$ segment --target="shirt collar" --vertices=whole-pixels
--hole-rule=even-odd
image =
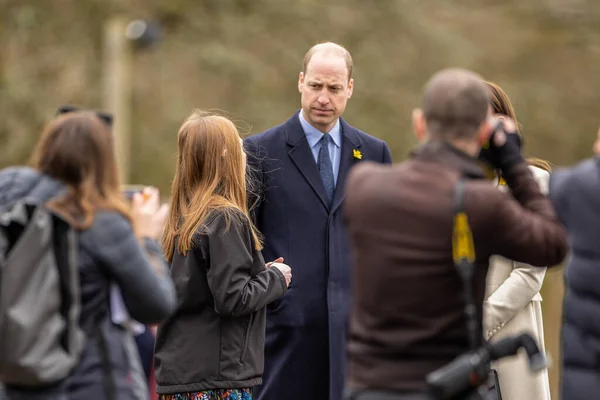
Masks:
[[[411,152],[410,157],[419,160],[434,162],[447,165],[460,171],[463,176],[474,179],[490,179],[485,170],[485,164],[477,159],[458,149],[447,142],[441,141],[430,141],[419,146]]]
[[[323,137],[324,133],[320,131],[311,125],[306,120],[303,116],[303,112],[301,110],[299,113],[299,119],[303,129],[308,141],[310,148],[314,147],[321,139]],[[340,122],[339,117],[334,126],[328,133],[334,143],[338,148],[341,147],[341,133]]]

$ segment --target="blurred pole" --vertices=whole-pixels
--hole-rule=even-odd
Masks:
[[[130,40],[125,35],[127,21],[120,18],[112,18],[105,23],[104,42],[104,58],[103,79],[104,83],[103,108],[114,115],[113,132],[115,144],[116,159],[122,183],[128,183],[130,179],[131,135],[131,115],[132,109],[131,105],[132,83],[131,72],[132,52]]]

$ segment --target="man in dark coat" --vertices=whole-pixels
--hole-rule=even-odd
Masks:
[[[365,160],[391,164],[391,154],[386,143],[351,126],[340,118],[353,91],[352,60],[347,50],[333,43],[322,43],[311,48],[306,55],[298,83],[302,108],[283,124],[246,139],[245,143],[249,156],[249,167],[261,189],[253,193],[258,201],[253,206],[258,227],[265,237],[264,258],[269,261],[282,257],[294,269],[294,276],[287,295],[268,306],[265,351],[265,371],[262,386],[255,389],[255,396],[260,400],[304,400],[308,399],[339,400],[343,392],[345,369],[345,345],[350,294],[349,269],[349,246],[341,209],[344,197],[345,178],[352,167]]]
[[[413,113],[413,124],[417,138],[424,143],[404,162],[391,167],[366,162],[352,170],[347,181],[345,211],[354,258],[352,270],[353,298],[349,338],[349,372],[348,385],[352,400],[423,400],[433,398],[427,394],[426,375],[447,364],[470,348],[469,333],[474,334],[476,346],[483,336],[481,317],[489,258],[496,254],[512,260],[538,266],[555,265],[561,262],[567,251],[566,231],[557,218],[548,199],[541,193],[522,154],[514,122],[505,119],[503,128],[490,139],[494,119],[487,119],[489,98],[487,89],[478,75],[462,69],[448,69],[436,73],[426,85],[421,108]],[[456,189],[458,181],[463,182],[462,204],[473,238],[475,267],[471,280],[476,321],[474,330],[467,330],[463,284],[454,264],[452,242],[454,217],[456,212]],[[493,166],[501,171],[511,192],[500,191],[486,176],[478,158],[482,144],[489,139],[488,157]]]
[[[600,247],[597,242],[600,234],[600,160],[600,130],[594,148],[596,157],[584,161],[571,169],[559,169],[550,174],[549,195],[559,217],[565,224],[569,233],[571,252],[565,275],[565,294],[562,331],[561,335],[562,353],[561,399],[578,400],[593,398],[600,392],[600,381],[598,373],[600,358],[600,288],[597,284],[600,280]]]

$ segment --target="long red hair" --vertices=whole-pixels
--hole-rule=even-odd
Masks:
[[[217,210],[225,213],[228,223],[241,215],[250,226],[256,249],[262,249],[260,235],[251,220],[248,210],[246,189],[245,158],[237,128],[230,120],[222,116],[207,114],[196,110],[181,126],[178,135],[178,149],[176,170],[171,190],[170,213],[163,235],[163,250],[167,260],[171,261],[175,251],[185,255],[192,247],[194,236],[203,225],[211,211]]]

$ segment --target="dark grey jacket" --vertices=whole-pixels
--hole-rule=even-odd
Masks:
[[[241,214],[232,220],[228,230],[224,214],[215,211],[206,222],[204,234],[196,234],[194,248],[185,255],[176,253],[171,264],[171,274],[175,283],[178,300],[177,311],[159,326],[155,349],[155,372],[158,393],[178,393],[220,388],[247,388],[261,383],[264,366],[264,346],[266,323],[266,305],[282,296],[287,290],[284,277],[276,267],[266,269],[263,257],[254,247],[249,225]]]
[[[66,391],[70,400],[129,400],[134,398],[129,377],[130,369],[120,329],[110,321],[110,282],[116,282],[120,288],[126,306],[131,316],[142,323],[151,324],[158,323],[169,315],[175,307],[175,294],[172,281],[168,277],[165,263],[165,275],[161,278],[153,271],[149,253],[156,262],[164,262],[159,244],[151,240],[145,240],[144,249],[139,245],[129,222],[118,213],[109,211],[96,212],[92,227],[78,234],[79,247],[78,254],[82,303],[80,323],[86,335],[86,344],[80,362],[66,382],[38,394],[39,398],[56,398],[57,392]],[[65,191],[64,185],[29,168],[17,167],[0,171],[0,206],[26,196],[45,201]],[[7,388],[8,399],[21,398],[22,392]],[[114,397],[109,396],[110,392],[116,393]]]
[[[565,275],[565,292],[563,322],[561,337],[562,353],[562,371],[561,398],[567,400],[581,400],[595,398],[600,394],[600,381],[598,377],[600,366],[600,157],[587,160],[572,168],[554,171],[551,175],[549,187],[549,195],[559,217],[567,227],[571,248],[571,252]]]

